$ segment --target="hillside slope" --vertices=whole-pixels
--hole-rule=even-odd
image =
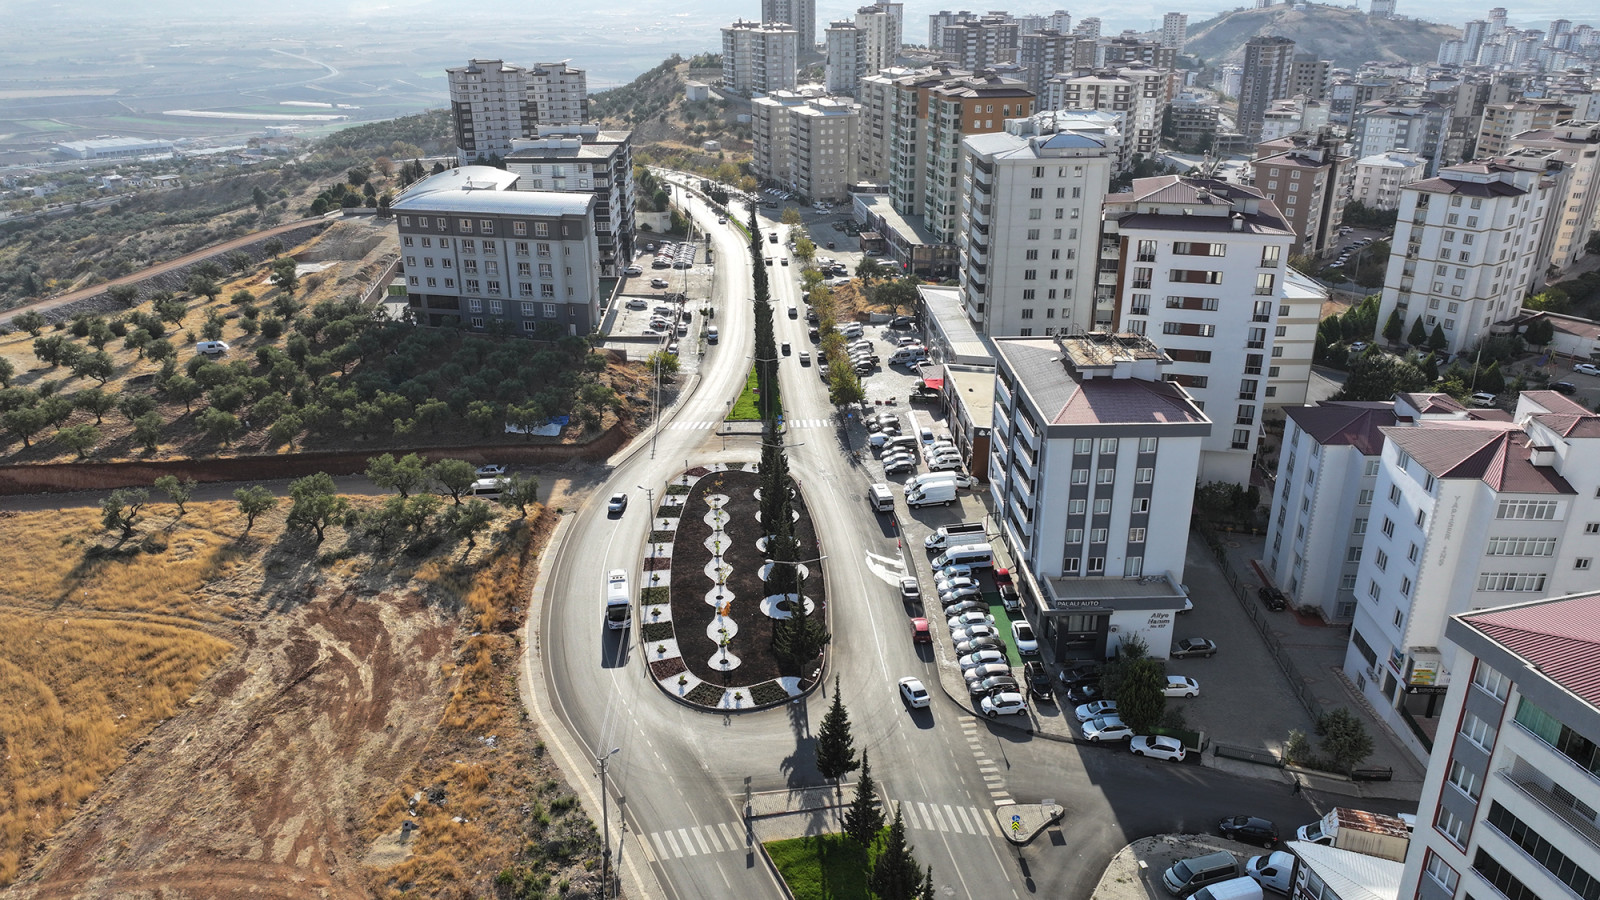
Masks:
[[[1422,63],[1435,59],[1440,42],[1461,37],[1461,31],[1450,26],[1413,19],[1375,19],[1356,9],[1315,4],[1299,11],[1281,3],[1264,9],[1239,9],[1191,26],[1184,50],[1203,59],[1207,65],[1242,62],[1244,44],[1255,35],[1283,36],[1296,41],[1298,51],[1333,61],[1334,67],[1355,68],[1371,60]]]

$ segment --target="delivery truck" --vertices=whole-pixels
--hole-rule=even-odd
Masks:
[[[925,547],[930,550],[945,549],[977,543],[984,543],[987,539],[986,528],[982,522],[970,522],[940,527],[924,539]]]
[[[1299,840],[1403,862],[1409,846],[1410,831],[1404,821],[1396,817],[1341,807],[1332,809],[1320,819],[1298,829],[1297,836]]]
[[[915,508],[933,505],[943,505],[948,506],[956,500],[956,485],[953,481],[931,483],[923,487],[910,489],[907,493],[906,500],[908,506]]]

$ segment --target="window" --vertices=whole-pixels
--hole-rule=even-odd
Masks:
[[[1086,509],[1086,500],[1081,499],[1073,499],[1069,501],[1069,515],[1078,516],[1084,514]]]
[[[1459,760],[1452,760],[1451,766],[1447,781],[1468,796],[1473,802],[1477,802],[1481,794],[1481,786],[1479,776],[1465,767]]]
[[[1102,484],[1112,484],[1114,480],[1115,469],[1109,468],[1100,468],[1097,473],[1097,483]]]
[[[1398,485],[1392,485],[1389,494],[1389,500],[1392,504],[1399,505],[1401,500],[1401,492]]]
[[[1396,610],[1392,620],[1395,628],[1403,631],[1403,626],[1404,616],[1402,610]]]
[[[1505,676],[1490,666],[1482,662],[1478,662],[1474,671],[1472,679],[1472,684],[1479,689],[1484,691],[1503,703],[1508,697],[1510,682]]]
[[[1600,523],[1587,523],[1583,532],[1587,535],[1593,535],[1600,534]]]
[[[1386,571],[1388,559],[1386,551],[1382,549],[1377,549],[1375,557],[1374,563],[1380,571]]]
[[[1394,523],[1387,515],[1384,519],[1381,530],[1386,537],[1392,537],[1394,530]]]
[[[1262,250],[1260,266],[1266,268],[1274,268],[1278,266],[1280,261],[1281,248],[1277,246],[1265,246]]]
[[[1096,528],[1091,530],[1091,543],[1106,543],[1108,535],[1108,530],[1104,528]]]
[[[1125,559],[1124,577],[1135,577],[1142,574],[1142,556],[1130,556]]]
[[[1092,439],[1086,438],[1075,439],[1074,446],[1074,454],[1087,454],[1091,452],[1093,444]]]
[[[1574,562],[1574,569],[1579,570],[1590,570],[1591,558],[1576,558]]]
[[[1108,498],[1100,498],[1095,501],[1094,511],[1096,515],[1108,515],[1111,511],[1111,500]]]
[[[1377,583],[1374,579],[1369,579],[1368,592],[1369,596],[1372,600],[1377,601],[1380,599],[1380,589]]]
[[[1104,557],[1089,557],[1088,574],[1099,574],[1104,572]]]
[[[1545,574],[1531,573],[1481,573],[1478,579],[1477,590],[1488,592],[1535,592],[1544,590],[1546,578]]]
[[[1453,894],[1458,882],[1458,874],[1437,855],[1430,849],[1427,854],[1424,870],[1427,875],[1443,888],[1447,894]]]
[[[1102,454],[1113,454],[1117,452],[1118,446],[1118,438],[1101,438],[1099,444],[1099,452]]]
[[[1148,484],[1153,482],[1153,468],[1149,467],[1136,468],[1136,473],[1135,484]]]
[[[1362,547],[1359,545],[1347,547],[1346,562],[1359,562],[1362,556]]]
[[[1130,528],[1128,534],[1128,543],[1143,543],[1145,540],[1146,532],[1146,528]]]
[[[1553,520],[1556,516],[1556,501],[1503,500],[1498,503],[1496,517],[1498,519],[1545,520]]]
[[[1458,847],[1464,849],[1465,843],[1463,838],[1467,822],[1452,812],[1444,804],[1438,806],[1439,812],[1435,822],[1436,828]]]
[[[539,237],[549,237],[549,224],[546,222],[534,222],[534,236]],[[547,250],[549,245],[541,245],[542,249]]]
[[[1358,505],[1371,505],[1374,492],[1370,489],[1364,489],[1359,492],[1358,497]]]
[[[1153,437],[1140,438],[1139,453],[1152,453],[1156,451],[1158,438]],[[1595,530],[1592,533],[1600,533],[1600,522],[1589,526]]]
[[[1400,588],[1400,594],[1409,598],[1413,584],[1410,578],[1403,576]]]
[[[1408,561],[1413,562],[1417,561],[1419,553],[1419,547],[1415,542],[1411,542],[1409,547],[1408,556]]]
[[[1083,529],[1080,528],[1068,529],[1066,541],[1071,544],[1081,543],[1083,539]]]
[[[1546,839],[1539,830],[1520,819],[1498,802],[1493,801],[1485,821],[1523,851],[1557,880],[1563,883],[1578,897],[1589,898],[1600,897],[1600,877],[1592,874]],[[1491,866],[1498,867],[1481,848],[1473,866],[1512,900],[1536,900],[1540,894],[1528,888],[1502,870],[1497,875]]]
[[[1344,591],[1353,591],[1355,588],[1357,575],[1353,574],[1347,574],[1342,576],[1339,586],[1339,590]]]
[[[1363,535],[1367,532],[1368,518],[1356,518],[1352,530],[1352,535]]]
[[[1073,557],[1064,560],[1064,572],[1067,574],[1075,574],[1079,573],[1081,566],[1081,559]],[[1081,531],[1079,535],[1081,540]]]
[[[1256,278],[1255,294],[1259,296],[1272,296],[1275,292],[1275,275],[1272,273],[1259,273]]]
[[[1087,469],[1074,469],[1072,473],[1072,485],[1084,485],[1088,484],[1089,478],[1089,473]]]
[[[1469,712],[1463,717],[1461,731],[1462,736],[1484,750],[1489,750],[1494,745],[1496,734],[1496,729],[1486,721],[1474,713]]]
[[[1147,514],[1149,511],[1149,498],[1144,497],[1134,499],[1132,511],[1135,514]]]
[[[1251,433],[1249,428],[1238,428],[1233,430],[1231,445],[1231,449],[1248,449]]]
[[[1486,556],[1523,556],[1548,557],[1553,555],[1556,544],[1556,538],[1526,538],[1492,537],[1486,544]]]

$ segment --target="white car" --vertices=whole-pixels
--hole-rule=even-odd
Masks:
[[[643,271],[642,267],[635,265],[626,267],[625,271],[625,275],[632,277],[633,276],[638,276],[642,275]]]
[[[939,570],[936,574],[936,579],[940,578],[949,579],[970,577],[973,570],[971,566],[966,564],[950,564]]]
[[[1117,710],[1117,702],[1110,700],[1101,700],[1081,705],[1075,708],[1075,715],[1078,722],[1086,722],[1103,715],[1115,714]]]
[[[1145,756],[1179,762],[1186,758],[1186,751],[1181,741],[1169,736],[1146,736],[1142,735],[1133,737],[1130,742],[1130,750],[1134,755]]]
[[[979,681],[991,677],[1011,674],[1011,668],[1008,663],[989,663],[963,671],[963,677],[969,681]]]
[[[1012,637],[1019,654],[1023,656],[1033,656],[1039,654],[1038,642],[1029,623],[1025,621],[1014,621],[1011,627]]]
[[[998,638],[998,632],[993,625],[978,623],[952,629],[952,641],[955,643],[970,642],[987,638]]]
[[[1092,742],[1101,742],[1127,740],[1133,736],[1132,730],[1116,716],[1109,715],[1096,718],[1082,724],[1082,730],[1085,738]]]
[[[1594,376],[1600,376],[1600,366],[1588,363],[1580,363],[1573,366],[1574,372]]]
[[[964,672],[982,665],[993,663],[1006,662],[1008,658],[1004,652],[999,650],[983,650],[958,658],[958,665]]]
[[[625,305],[627,309],[634,310],[643,310],[648,308],[648,302],[642,298],[630,298]]]
[[[950,617],[947,621],[948,626],[953,630],[972,626],[993,624],[993,618],[984,611],[975,610]]]
[[[1200,687],[1195,679],[1186,676],[1168,675],[1163,693],[1168,697],[1182,697],[1191,698],[1198,695]]]
[[[477,478],[481,479],[486,478],[497,478],[505,475],[506,471],[506,466],[499,464],[487,464],[477,468],[476,473]]]
[[[963,599],[979,597],[982,592],[981,587],[974,585],[958,588],[945,591],[940,591],[938,595],[942,604],[947,605]]]
[[[980,704],[980,708],[984,715],[994,718],[1000,715],[1015,714],[1027,714],[1027,701],[1020,693],[1010,692],[1003,692],[983,698]]]
[[[925,708],[929,707],[931,699],[928,692],[920,680],[914,677],[905,677],[900,679],[898,683],[900,693],[905,703],[911,708]]]
[[[628,494],[620,492],[612,495],[608,503],[608,513],[620,514],[624,512],[628,504]]]
[[[936,589],[941,592],[952,591],[959,588],[977,585],[976,581],[968,575],[962,575],[946,576],[941,574],[935,578]]]

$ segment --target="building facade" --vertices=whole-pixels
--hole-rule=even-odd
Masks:
[[[843,20],[830,23],[825,30],[825,67],[824,82],[829,94],[856,95],[858,81],[864,69],[861,59],[862,36],[853,21]]]
[[[1169,12],[1164,14],[1161,33],[1161,46],[1174,50],[1177,54],[1182,54],[1187,37],[1187,14],[1179,12]]]
[[[1426,160],[1413,152],[1394,150],[1388,152],[1360,158],[1354,164],[1351,186],[1351,198],[1370,209],[1385,210],[1397,208],[1401,191],[1404,187],[1422,179],[1426,170]]]
[[[519,176],[514,188],[527,191],[588,192],[595,194],[594,219],[602,276],[614,276],[631,263],[634,257],[636,196],[630,131],[603,131],[592,125],[569,127],[539,125],[537,138],[514,141],[512,150],[505,160],[507,171]]]
[[[941,44],[930,48],[952,65],[973,71],[1017,62],[1018,25],[1005,13],[993,13],[947,24],[940,30]]]
[[[1426,686],[1431,690],[1445,690],[1441,730],[1430,758],[1415,829],[1397,896],[1422,900],[1463,900],[1467,897],[1562,898],[1594,896],[1600,878],[1600,708],[1595,662],[1600,659],[1600,595],[1586,593],[1493,608],[1452,617],[1444,630],[1445,639],[1458,648],[1456,673],[1447,681]]]
[[[1568,173],[1565,190],[1552,214],[1554,234],[1547,264],[1556,271],[1566,271],[1588,254],[1588,241],[1600,210],[1600,122],[1564,121],[1551,128],[1521,132],[1511,139],[1510,148],[1513,152],[1525,150],[1549,153],[1562,162]]]
[[[860,123],[859,107],[846,98],[813,98],[805,103],[787,108],[789,169],[792,174],[794,188],[803,197],[813,201],[845,199],[856,180],[857,145]]]
[[[511,140],[529,137],[529,124],[534,120],[529,108],[527,73],[523,67],[508,64],[501,60],[475,60],[465,66],[446,69],[458,161],[464,163],[504,156],[511,151]]]
[[[752,171],[757,180],[792,187],[794,182],[789,146],[790,122],[788,111],[807,102],[807,98],[792,91],[774,91],[751,100],[752,152]]]
[[[1246,43],[1239,98],[1237,127],[1253,143],[1258,139],[1263,116],[1272,101],[1291,96],[1293,65],[1295,54],[1295,42],[1287,38],[1272,36],[1255,36]]]
[[[533,125],[540,127],[546,126],[571,127],[582,125],[588,121],[588,103],[586,71],[571,67],[566,60],[552,63],[537,63],[527,69],[528,111],[533,117]]]
[[[1318,133],[1296,133],[1279,140],[1258,145],[1253,167],[1255,188],[1274,202],[1295,234],[1290,253],[1295,255],[1324,256],[1334,250],[1342,220],[1351,158],[1339,154],[1340,141],[1330,130]]]
[[[1353,115],[1350,137],[1354,156],[1360,158],[1400,150],[1413,151],[1428,161],[1428,173],[1436,172],[1442,161],[1451,123],[1452,107],[1429,100],[1404,99],[1400,100],[1377,100],[1359,105]]]
[[[1171,644],[1173,615],[1185,605],[1182,586],[1188,526],[1202,443],[1212,423],[1180,386],[1162,376],[1168,358],[1153,344],[1141,336],[1098,333],[1072,337],[995,339],[994,421],[990,436],[989,484],[1001,538],[1013,555],[1024,601],[1033,605],[1041,640],[1052,645],[1058,658],[1095,654],[1102,658],[1115,652],[1121,639],[1142,635],[1153,656],[1164,657]]]
[[[554,338],[592,333],[598,326],[600,314],[600,252],[595,230],[596,195],[591,192],[517,191],[513,185],[522,176],[489,166],[462,166],[425,178],[407,188],[391,206],[398,230],[410,312],[417,324]]]
[[[1484,107],[1475,144],[1475,152],[1480,157],[1499,155],[1508,151],[1515,136],[1528,131],[1553,129],[1557,124],[1572,119],[1574,108],[1562,100],[1548,99],[1520,99],[1512,102],[1488,104]]]
[[[1273,203],[1253,188],[1214,180],[1165,176],[1135,180],[1131,191],[1106,196],[1096,291],[1114,303],[1113,330],[1149,335],[1172,360],[1168,377],[1184,386],[1217,425],[1202,444],[1200,480],[1246,484],[1259,437],[1270,361],[1284,353],[1275,345],[1278,314],[1293,233]]]
[[[1047,86],[1046,106],[1050,109],[1097,110],[1120,113],[1124,118],[1124,138],[1133,154],[1150,155],[1158,149],[1164,115],[1169,99],[1167,92],[1169,80],[1165,72],[1140,65],[1093,73],[1050,79]]]
[[[946,81],[928,89],[925,197],[922,210],[927,228],[937,242],[954,245],[957,236],[961,205],[961,141],[967,135],[1003,131],[1006,119],[1028,117],[1034,112],[1034,96],[1020,81],[995,75],[978,74]]]
[[[746,95],[792,89],[796,86],[798,67],[798,30],[789,24],[762,23],[740,20],[722,28],[723,48],[723,88]]]
[[[993,336],[1074,334],[1110,325],[1110,310],[1098,323],[1094,314],[1094,279],[1099,211],[1116,166],[1118,137],[1104,128],[1076,127],[1069,114],[1041,113],[1029,119],[1008,121],[1008,131],[968,136],[962,141],[962,227],[958,242],[962,257],[960,277],[962,307],[977,331]]]
[[[797,52],[808,53],[813,50],[816,40],[817,30],[816,7],[815,0],[762,0],[761,10],[761,22],[765,24],[787,24],[797,33]]]

